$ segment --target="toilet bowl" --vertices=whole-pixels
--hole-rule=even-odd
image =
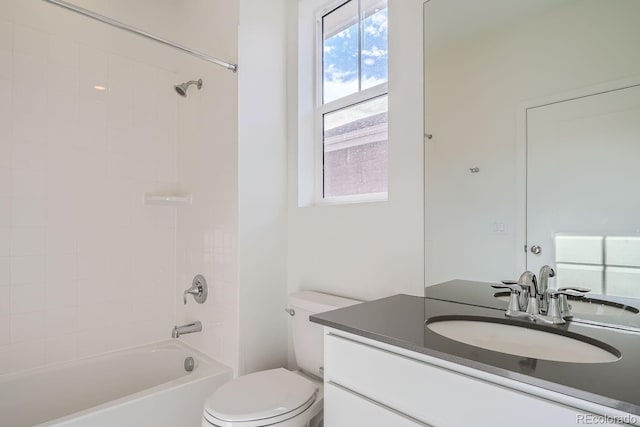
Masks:
[[[300,370],[292,371],[282,368],[261,371],[242,376],[223,385],[210,396],[205,403],[202,422],[202,427],[261,427],[265,426],[284,427],[323,427],[323,384],[322,380],[323,364],[323,328],[309,321],[310,315],[356,304],[360,301],[309,291],[289,295],[289,312],[292,320],[292,338],[296,361]]]

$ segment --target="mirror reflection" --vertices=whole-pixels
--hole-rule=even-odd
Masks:
[[[495,282],[504,279],[516,279],[526,269],[536,272],[544,265],[551,265],[557,274],[551,287],[578,286],[589,288],[595,296],[640,298],[640,199],[637,188],[640,178],[640,56],[636,41],[640,40],[640,2],[631,0],[432,0],[425,3],[425,132],[432,137],[425,138],[427,286],[455,279]],[[594,300],[584,311],[612,310]]]

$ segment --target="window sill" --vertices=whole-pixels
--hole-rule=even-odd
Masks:
[[[326,206],[343,205],[365,203],[385,202],[388,201],[388,195],[387,191],[382,193],[374,193],[362,195],[338,196],[337,197],[325,198],[316,201],[312,206]]]

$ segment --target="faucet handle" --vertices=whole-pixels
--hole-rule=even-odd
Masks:
[[[559,298],[559,302],[560,310],[562,315],[565,319],[569,319],[573,318],[573,314],[571,312],[571,306],[568,301],[566,294],[561,294]],[[560,291],[565,291],[569,290],[584,293],[590,292],[590,289],[581,287],[564,287],[557,289]]]
[[[550,298],[554,298],[556,299],[561,295],[571,296],[576,297],[584,297],[584,291],[582,290],[579,291],[572,288],[561,288],[559,289],[547,289],[547,291],[546,291]],[[583,289],[585,288],[580,288]]]
[[[562,289],[547,289],[546,294],[549,298],[549,302],[547,314],[553,321],[554,324],[563,324],[566,319],[571,319],[572,317],[569,306],[567,302],[566,296],[571,296],[579,298],[584,297],[584,293],[571,289]]]
[[[196,275],[193,280],[192,285],[189,289],[185,290],[183,294],[183,303],[187,305],[187,295],[192,295],[197,303],[201,304],[205,302],[207,298],[208,294],[208,288],[206,280],[202,275]]]
[[[496,289],[507,289],[511,290],[512,293],[518,293],[522,292],[523,288],[519,284],[515,283],[510,283],[513,281],[509,281],[505,280],[506,281],[502,281],[502,284],[492,284],[491,286]]]
[[[591,289],[580,287],[568,286],[570,287],[562,287],[557,290],[560,291],[564,291],[569,290],[583,293],[587,293],[591,291]]]
[[[521,312],[521,307],[519,299],[520,293],[524,290],[521,286],[517,284],[511,284],[501,283],[503,284],[498,284],[490,285],[494,288],[499,289],[508,289],[511,291],[508,308],[507,307],[506,314],[508,316],[513,316]]]

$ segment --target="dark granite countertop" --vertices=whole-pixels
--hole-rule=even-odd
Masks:
[[[420,353],[463,365],[630,413],[640,416],[640,333],[632,331],[572,322],[557,326],[540,325],[526,320],[506,319],[502,309],[432,298],[406,295],[396,295],[390,297],[311,316],[312,322]],[[451,340],[428,329],[425,324],[437,320],[454,320],[479,320],[516,325],[556,333],[594,343],[600,342],[612,347],[622,355],[616,362],[594,364],[558,362],[517,356],[488,350]]]

